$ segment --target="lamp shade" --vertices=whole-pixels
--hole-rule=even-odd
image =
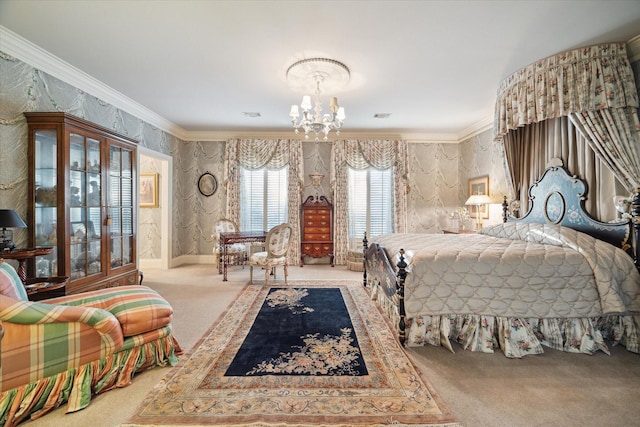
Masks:
[[[0,209],[0,227],[5,228],[25,228],[28,226],[24,222],[14,210],[10,209]]]
[[[489,204],[491,203],[491,198],[487,195],[473,195],[469,197],[469,198],[465,203],[465,205],[473,205],[477,206]]]

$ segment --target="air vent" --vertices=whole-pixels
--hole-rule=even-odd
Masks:
[[[376,113],[375,115],[374,113],[374,118],[381,119],[385,119],[389,117],[390,117],[391,113]]]
[[[257,112],[244,112],[243,114],[247,117],[249,117],[254,118],[261,117],[261,113]]]

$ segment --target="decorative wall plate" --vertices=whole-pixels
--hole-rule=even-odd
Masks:
[[[207,197],[211,196],[216,192],[218,184],[216,179],[214,175],[207,171],[200,176],[198,180],[198,189],[202,195]]]

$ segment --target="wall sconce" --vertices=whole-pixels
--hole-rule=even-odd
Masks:
[[[468,200],[465,203],[465,205],[472,205],[477,207],[476,216],[476,230],[480,230],[482,227],[482,214],[481,210],[482,206],[486,205],[491,203],[491,198],[487,195],[483,195],[477,194],[479,195],[474,195],[470,196]]]
[[[27,226],[15,211],[11,209],[0,209],[0,226],[2,229],[0,232],[0,251],[4,252],[13,250],[15,248],[15,244],[13,241],[13,230],[7,230],[7,228],[26,228]]]

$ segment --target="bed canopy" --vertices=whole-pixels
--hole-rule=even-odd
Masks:
[[[539,153],[532,153],[530,146],[546,138],[547,144],[556,144],[558,138],[566,138],[564,152],[571,149],[573,157],[578,158],[586,175],[597,169],[589,185],[599,186],[607,174],[617,180],[628,194],[640,187],[640,121],[638,115],[638,95],[632,67],[629,60],[626,43],[608,43],[566,51],[540,60],[523,68],[504,79],[499,85],[495,107],[494,128],[495,140],[504,146],[509,191],[526,206],[526,195],[519,194],[518,188],[528,188],[531,182],[527,181],[525,169],[535,167],[542,170],[546,167]],[[544,126],[556,126],[561,123],[562,130],[548,129]],[[572,165],[569,158],[569,168],[581,172],[579,166]],[[544,129],[532,132],[529,128],[539,126]],[[581,139],[585,148],[574,148],[580,144]],[[596,161],[583,160],[591,155]],[[539,174],[537,170],[529,172],[535,176]],[[609,202],[611,192],[606,191]],[[557,153],[546,157],[558,157]]]

